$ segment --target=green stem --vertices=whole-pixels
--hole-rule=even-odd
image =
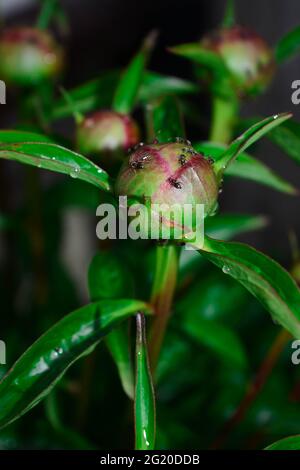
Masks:
[[[210,135],[210,139],[212,142],[216,142],[224,144],[228,144],[232,140],[233,130],[236,118],[238,111],[238,104],[237,100],[233,99],[226,99],[219,96],[214,96],[213,100],[212,119],[212,123]]]
[[[171,245],[164,246],[158,245],[156,249],[156,265],[151,298],[151,304],[153,305],[155,313],[150,334],[150,344],[149,351],[152,370],[155,370],[170,315],[172,303],[176,286],[178,270],[178,257],[179,259],[178,247]]]

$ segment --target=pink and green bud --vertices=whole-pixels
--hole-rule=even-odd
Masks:
[[[43,31],[35,28],[25,27],[18,27],[4,30],[0,38],[0,75],[2,79],[12,84],[22,86],[30,86],[35,85],[46,79],[52,79],[58,76],[63,67],[63,60],[64,56],[62,48],[47,31]]]
[[[78,124],[77,133],[77,146],[79,151],[84,154],[98,157],[104,166],[109,168],[114,161],[119,159],[124,159],[124,152],[127,152],[130,148],[135,146],[139,141],[140,136],[138,127],[134,120],[128,115],[121,114],[114,111],[107,110],[97,112],[85,118]]]
[[[252,95],[256,95],[264,91],[271,81],[274,74],[275,66],[273,51],[263,39],[254,32],[244,27],[238,26],[234,26],[230,28],[224,28],[206,36],[201,41],[201,45],[205,48],[218,54],[223,60],[231,75],[232,84],[239,96]]]
[[[120,196],[127,196],[129,205],[138,204],[146,205],[151,213],[151,218],[162,225],[168,227],[170,231],[180,229],[185,236],[196,230],[196,215],[197,206],[204,205],[204,216],[212,215],[216,211],[219,188],[211,161],[195,151],[189,142],[178,138],[175,143],[140,145],[130,156],[128,161],[121,169],[116,182],[116,193]],[[181,214],[185,211],[185,207],[190,207],[189,218],[182,218]],[[182,209],[178,219],[172,208],[176,206]],[[149,223],[145,228],[141,226],[141,233],[144,231],[150,233]],[[159,211],[158,207],[165,207]],[[163,235],[158,238],[165,238]]]

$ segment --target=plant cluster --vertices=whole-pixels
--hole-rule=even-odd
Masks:
[[[0,130],[0,158],[25,164],[25,199],[16,212],[1,214],[0,227],[19,259],[17,273],[5,265],[1,274],[2,293],[9,316],[5,320],[7,343],[16,357],[25,350],[13,366],[6,370],[0,383],[0,447],[7,448],[22,446],[87,448],[134,446],[127,427],[135,428],[135,449],[221,447],[225,445],[263,447],[281,437],[299,432],[296,374],[283,364],[266,384],[271,371],[291,336],[300,340],[299,254],[294,247],[294,265],[290,273],[275,261],[252,247],[231,240],[242,233],[263,228],[267,219],[261,215],[223,214],[219,207],[219,199],[228,177],[243,178],[293,197],[298,196],[299,190],[247,151],[261,137],[267,137],[300,164],[300,126],[288,112],[245,123],[238,112],[244,100],[258,96],[267,89],[279,66],[300,50],[300,28],[282,38],[274,50],[255,32],[236,24],[233,3],[229,0],[222,26],[193,43],[174,46],[168,51],[193,64],[195,82],[150,71],[149,65],[157,34],[150,33],[124,71],[108,71],[91,81],[69,90],[61,88],[66,52],[48,27],[57,21],[65,25],[67,20],[58,0],[45,0],[36,25],[3,29],[0,38],[0,76],[19,97],[19,118],[15,130]],[[156,240],[100,242],[87,274],[90,302],[82,306],[78,293],[62,261],[60,249],[64,211],[70,207],[84,208],[94,214],[99,203],[108,202],[117,205],[118,196],[127,196],[130,205],[147,200],[154,204],[205,205],[205,244],[192,243],[194,250],[184,250],[188,234],[195,229],[195,212],[185,221],[175,219],[168,209],[154,215],[165,226],[181,226],[183,234],[181,241],[159,234]],[[188,141],[188,129],[193,117],[192,99],[200,90],[207,90],[212,102],[211,131],[206,141]],[[256,370],[266,349],[263,341],[271,342],[276,327],[262,316],[265,310],[281,328],[248,392],[249,371]],[[68,175],[48,188],[42,187],[38,168]],[[299,436],[274,443],[269,448],[300,448]],[[73,139],[58,130],[63,119],[73,119]],[[6,293],[6,281],[13,276],[14,299]],[[28,278],[32,277],[24,297],[20,293],[23,278]],[[32,431],[24,438],[27,420]],[[140,226],[141,233],[147,234],[148,227]],[[288,387],[293,388],[288,402]]]

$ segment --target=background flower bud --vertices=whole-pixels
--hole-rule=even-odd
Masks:
[[[38,83],[45,79],[54,78],[61,72],[63,65],[63,59],[64,55],[61,47],[47,31],[43,31],[35,28],[23,27],[4,30],[0,38],[0,74],[2,79],[10,83],[22,86],[30,86]]]
[[[184,220],[184,227],[182,223],[182,218],[172,220],[172,216],[168,208],[162,213],[152,213],[152,215],[164,225],[170,227],[179,226],[185,235],[195,229],[196,204],[204,204],[205,216],[212,214],[216,210],[218,195],[218,183],[211,162],[193,149],[189,142],[180,141],[175,143],[157,144],[146,145],[140,144],[139,148],[131,154],[127,163],[123,165],[116,182],[116,193],[120,196],[127,196],[130,204],[138,203],[165,204],[169,207],[176,204],[183,208],[185,204],[190,204],[192,208],[192,214],[189,220]]]
[[[77,146],[79,151],[86,155],[91,155],[99,158],[105,168],[110,168],[116,157],[124,157],[124,152],[138,143],[139,139],[139,130],[137,124],[130,116],[121,114],[114,111],[107,110],[94,113],[87,117],[78,125],[77,132]]]
[[[254,32],[245,27],[235,26],[230,28],[226,28],[218,30],[213,33],[208,35],[201,40],[201,45],[206,48],[220,55],[231,74],[234,88],[239,95],[255,95],[261,93],[268,85],[273,77],[275,66],[273,51],[264,40]]]

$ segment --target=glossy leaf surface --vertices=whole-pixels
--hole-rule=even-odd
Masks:
[[[117,301],[101,301],[81,308],[73,312],[57,323],[35,342],[20,358],[14,365],[0,383],[0,399],[2,404],[0,414],[0,427],[5,426],[18,418],[39,403],[52,389],[71,365],[82,356],[88,353],[96,346],[100,339],[119,323],[140,309],[149,310],[143,302],[132,300],[119,300]]]
[[[109,175],[99,167],[88,159],[77,153],[58,145],[44,142],[23,142],[11,143],[14,137],[10,135],[11,141],[7,143],[0,144],[0,158],[17,161],[17,162],[69,175],[70,176],[87,182],[103,190],[107,191],[111,191],[111,185]],[[16,137],[18,140],[18,130]]]
[[[200,251],[202,255],[223,270],[225,275],[229,275],[238,281],[260,301],[271,315],[274,321],[282,326],[294,336],[300,339],[300,290],[293,278],[275,261],[251,247],[241,243],[217,241],[206,237],[204,246]]]
[[[90,297],[93,302],[103,299],[115,299],[133,296],[133,280],[130,272],[118,256],[111,252],[99,252],[93,259],[90,265],[88,274]],[[129,325],[125,322],[112,331],[106,338],[106,343],[118,369],[121,382],[125,392],[132,400],[134,397],[134,377],[132,360],[130,348]]]
[[[276,47],[275,52],[276,60],[280,63],[290,58],[300,51],[300,28],[298,25],[296,28],[286,34],[278,43]]]
[[[221,158],[216,162],[214,166],[216,171],[218,175],[222,176],[229,166],[234,162],[237,157],[249,147],[271,130],[278,126],[288,119],[290,119],[292,115],[289,113],[282,113],[284,114],[275,115],[267,118],[255,124],[246,131],[240,136],[232,142]]]
[[[139,313],[136,318],[137,325],[136,348],[136,368],[135,403],[135,446],[136,450],[153,450],[155,445],[155,427],[156,423],[155,410],[155,402],[154,391],[151,373],[149,365],[149,361],[147,348],[145,322],[145,318],[143,314]]]
[[[240,154],[232,165],[228,167],[225,175],[237,177],[249,180],[267,186],[284,193],[293,195],[297,193],[297,189],[291,184],[278,175],[266,165],[247,153],[244,152]],[[205,155],[213,158],[217,163],[220,158],[221,159],[224,152],[224,146],[208,142],[204,142],[195,145],[194,147]]]

